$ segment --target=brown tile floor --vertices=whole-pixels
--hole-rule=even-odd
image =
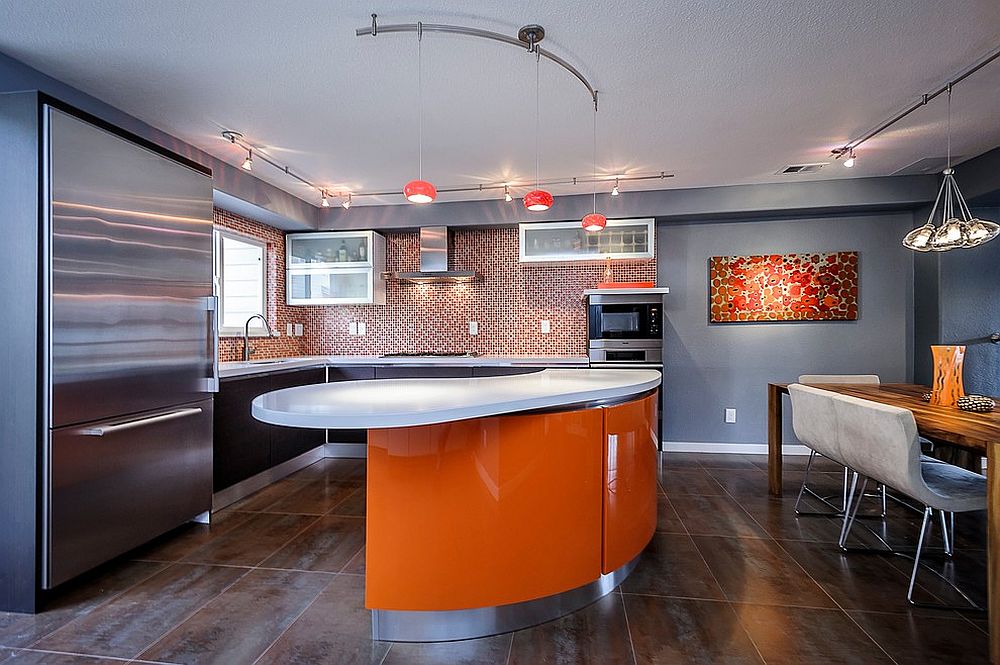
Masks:
[[[778,500],[766,496],[766,458],[756,456],[666,454],[657,532],[637,568],[620,589],[573,615],[509,635],[446,644],[390,644],[371,641],[369,615],[364,609],[364,462],[348,460],[323,460],[215,515],[212,526],[190,525],[111,564],[65,589],[47,611],[35,616],[0,613],[0,663],[93,664],[129,662],[206,663],[405,663],[409,664],[680,663],[730,664],[755,663],[986,663],[987,636],[982,616],[908,607],[904,597],[909,572],[906,560],[874,555],[841,555],[834,545],[840,525],[829,517],[797,518],[792,509],[794,494]],[[983,514],[959,517],[959,554],[953,562],[932,562],[936,569],[982,599],[985,577]],[[920,517],[892,503],[888,520],[866,519],[863,524],[895,544],[913,543]],[[958,602],[952,591],[931,574],[922,575],[922,598]],[[817,476],[817,485],[831,496],[840,490],[841,475],[829,464]],[[804,459],[788,459],[785,486],[796,490]],[[875,542],[861,528],[858,542]]]

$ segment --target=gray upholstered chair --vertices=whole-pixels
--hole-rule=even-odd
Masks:
[[[846,374],[842,375],[824,374],[808,374],[799,376],[798,382],[804,384],[851,384],[874,385],[880,385],[880,379],[878,375],[870,374]]]
[[[804,494],[808,493],[832,508],[835,514],[842,513],[846,508],[846,465],[845,472],[844,503],[839,509],[807,486],[809,475],[817,453],[841,464],[837,431],[835,407],[832,398],[834,393],[802,384],[792,384],[788,386],[792,409],[792,426],[797,438],[811,450],[795,505],[795,514],[804,515],[821,514],[826,515],[830,513],[805,512],[799,509]]]
[[[827,457],[822,451],[807,443],[811,451],[795,508],[796,515],[825,515],[829,513],[801,511],[799,507],[803,493],[807,493],[828,506],[837,514],[843,513],[846,509],[849,477],[849,470],[845,464],[843,468],[843,477],[841,503],[839,507],[831,503],[827,498],[820,496],[807,485],[809,474],[817,454]],[[798,384],[847,384],[880,385],[880,379],[878,375],[870,374],[808,374],[799,376]],[[884,517],[886,513],[886,498],[885,489],[881,488],[880,497],[882,504],[880,517]],[[793,401],[793,430],[794,426],[794,398]],[[802,442],[802,437],[796,432],[796,436]]]
[[[857,496],[861,496],[869,480],[880,483],[908,496],[924,505],[923,519],[907,596],[908,601],[914,604],[913,593],[928,525],[935,511],[939,512],[945,552],[949,556],[953,553],[954,535],[954,521],[947,525],[946,514],[986,509],[986,477],[946,463],[926,461],[921,454],[920,443],[913,414],[909,410],[834,393],[833,398],[836,415],[841,461],[855,471],[851,489],[840,544],[844,548],[857,512],[855,489],[860,478],[862,483]],[[959,590],[968,602],[975,607],[975,603]]]

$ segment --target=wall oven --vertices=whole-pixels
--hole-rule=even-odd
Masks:
[[[657,293],[593,294],[588,297],[588,353],[592,364],[662,364],[662,320],[663,296]]]

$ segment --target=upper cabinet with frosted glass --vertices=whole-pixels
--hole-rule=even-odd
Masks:
[[[621,260],[643,260],[653,258],[655,249],[655,220],[651,218],[609,220],[604,230],[597,232],[586,232],[579,221],[547,223],[523,223],[519,225],[520,262],[552,263],[582,261]]]
[[[286,234],[286,303],[291,305],[385,304],[385,238],[372,230],[351,232],[327,232]]]

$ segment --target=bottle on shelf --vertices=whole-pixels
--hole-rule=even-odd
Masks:
[[[348,256],[348,249],[346,244],[343,239],[338,250],[338,256],[337,258],[339,262],[347,262],[349,257]]]
[[[367,249],[365,240],[362,239],[359,244],[357,255],[359,261],[367,261]]]

